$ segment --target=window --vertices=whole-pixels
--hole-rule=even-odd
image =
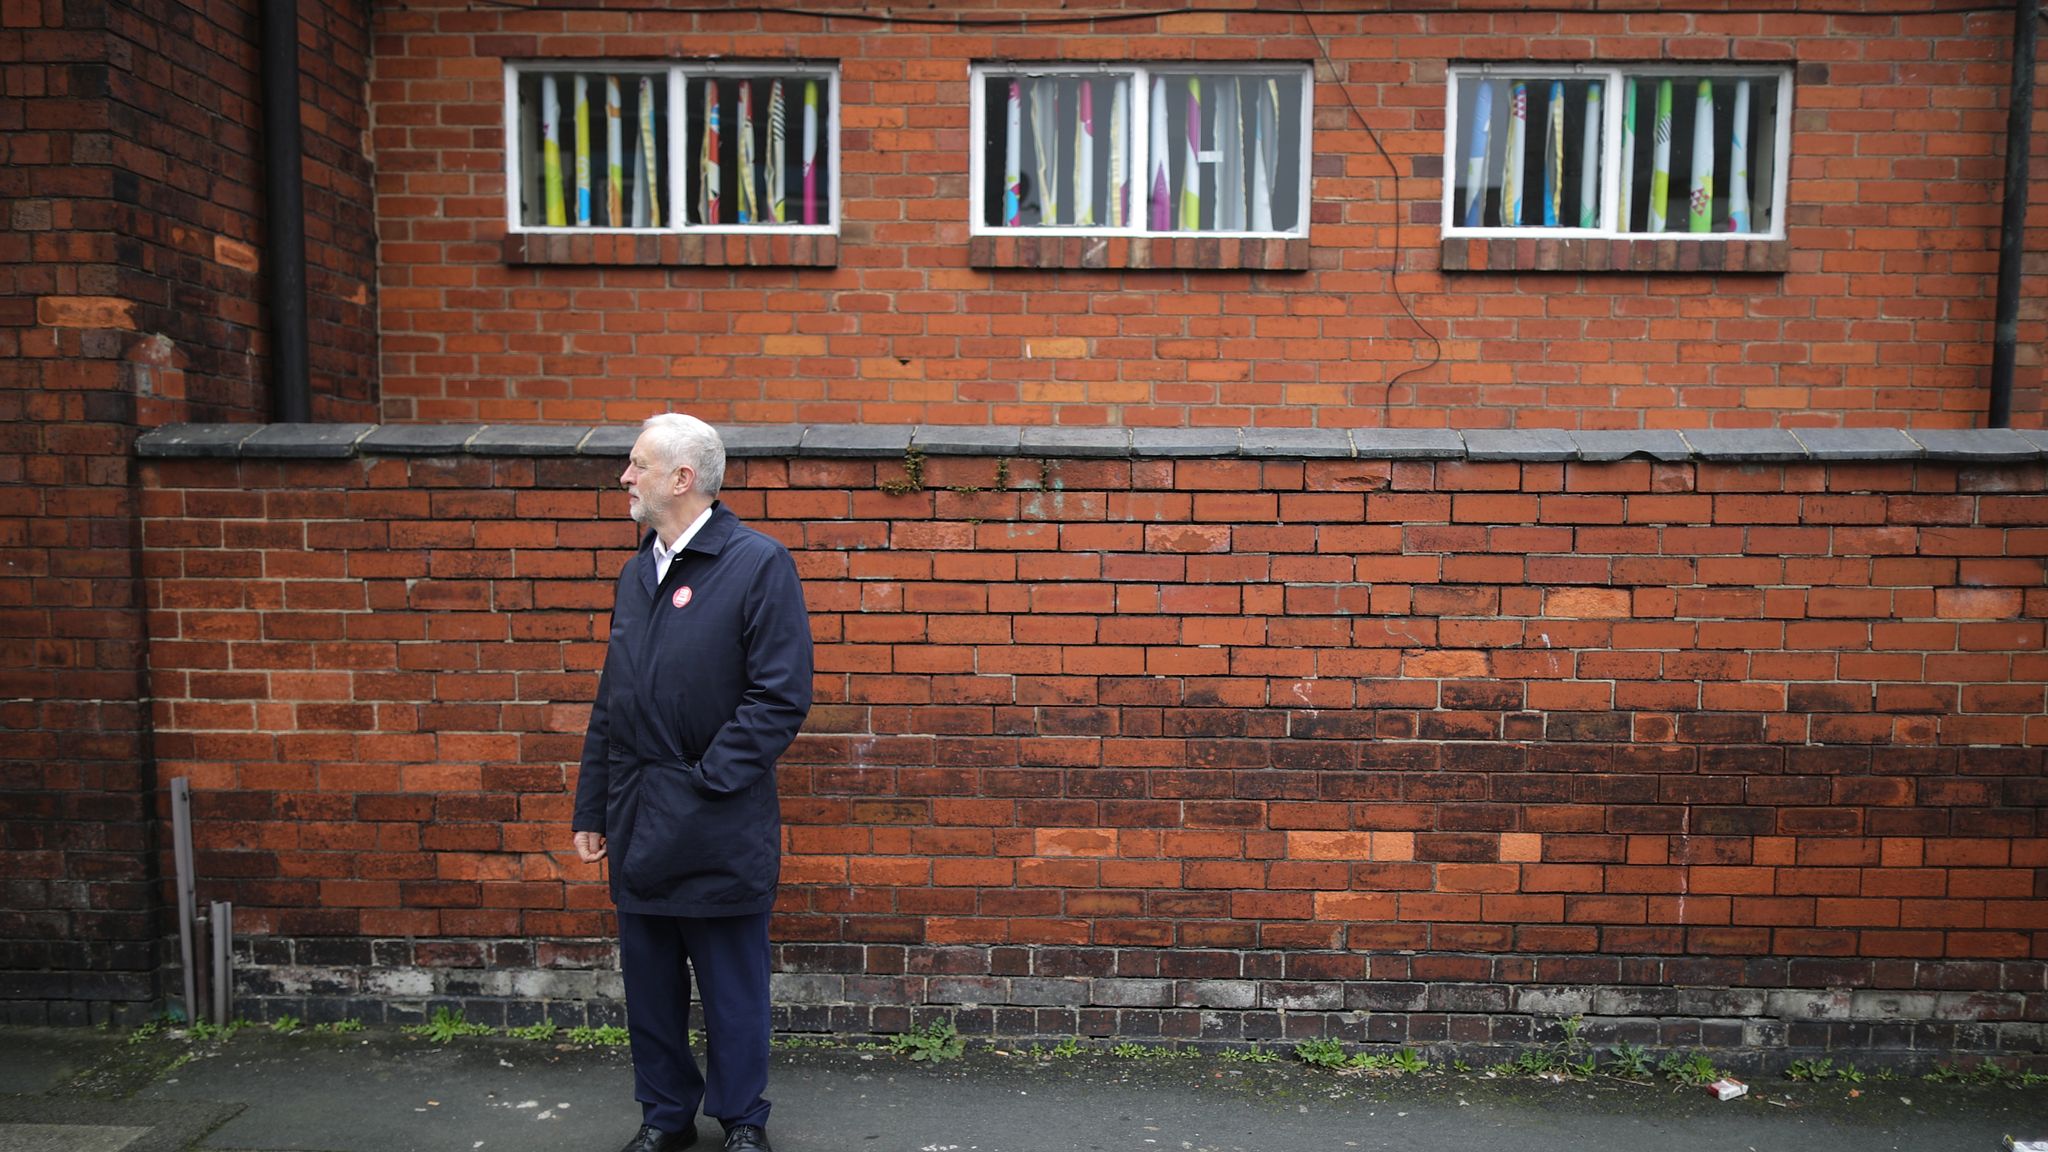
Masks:
[[[513,231],[578,230],[691,231],[831,231],[837,226],[837,69],[820,66],[575,64],[524,63],[507,66],[508,221]]]
[[[1578,236],[1680,236],[1768,239],[1783,237],[1792,80],[1788,70],[1713,70],[1641,67],[1549,69],[1545,68],[1459,67],[1451,71],[1447,144],[1444,214],[1446,235],[1503,236],[1534,230]]]
[[[1096,68],[988,66],[975,69],[973,89],[974,163],[972,229],[978,234],[1081,232],[1143,236],[1175,234],[1305,236],[1308,216],[1308,156],[1311,92],[1307,66],[1246,68],[1110,66]]]

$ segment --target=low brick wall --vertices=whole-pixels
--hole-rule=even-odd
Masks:
[[[1555,1015],[1586,1015],[1593,1037],[1782,1051],[1854,1048],[1907,1064],[1959,1051],[2039,1058],[2048,1008],[2048,830],[2043,830],[2048,457],[2038,433],[1284,433],[752,428],[735,430],[726,501],[797,554],[818,641],[817,708],[782,768],[787,854],[778,919],[778,1024],[795,1030],[892,1031],[945,1014],[970,1033],[1235,1040],[1311,1036],[1482,1047],[1523,1041]],[[449,1001],[486,1020],[617,1018],[604,888],[565,848],[574,762],[602,654],[610,580],[635,538],[614,479],[632,429],[174,428],[145,439],[143,526],[159,775],[190,775],[197,795],[203,897],[235,902],[246,1004],[261,1012],[407,1018]]]

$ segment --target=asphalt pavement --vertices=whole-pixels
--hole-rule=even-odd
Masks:
[[[2048,1138],[2048,1087],[1965,1086],[1917,1080],[1758,1084],[1744,1097],[1722,1102],[1696,1088],[1599,1078],[1561,1082],[1439,1069],[1419,1075],[1340,1075],[1287,1060],[1252,1064],[1208,1054],[1166,1057],[1094,1051],[1075,1056],[976,1045],[962,1058],[929,1065],[883,1049],[778,1049],[771,1077],[771,1135],[779,1152],[1276,1152],[1364,1149],[1427,1152],[1998,1152],[2005,1136]],[[0,1152],[410,1152],[616,1152],[638,1125],[625,1050],[469,1036],[441,1044],[386,1028],[351,1034],[279,1033],[253,1026],[223,1042],[86,1030],[0,1029]],[[700,1148],[718,1148],[716,1122],[699,1118]]]

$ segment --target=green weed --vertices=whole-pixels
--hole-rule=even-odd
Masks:
[[[1721,1072],[1705,1053],[1685,1054],[1675,1051],[1666,1056],[1658,1067],[1659,1073],[1672,1082],[1693,1087],[1703,1086],[1721,1077]]]
[[[1297,1059],[1314,1067],[1337,1069],[1345,1067],[1348,1059],[1340,1042],[1334,1039],[1320,1038],[1302,1042],[1295,1047],[1294,1052]]]
[[[332,1033],[339,1034],[360,1032],[364,1030],[364,1024],[360,1019],[351,1017],[335,1021],[313,1025],[312,1030],[317,1033]]]
[[[1611,1057],[1607,1064],[1608,1073],[1616,1078],[1627,1080],[1640,1080],[1650,1075],[1650,1065],[1647,1052],[1642,1046],[1623,1042],[1608,1048]]]
[[[950,1020],[935,1020],[922,1030],[896,1035],[890,1040],[890,1051],[900,1055],[908,1055],[913,1062],[941,1063],[955,1059],[963,1055],[965,1043]]]
[[[804,1034],[793,1034],[771,1038],[771,1047],[786,1050],[817,1049],[835,1049],[839,1047],[839,1041],[832,1036]]]
[[[273,1032],[283,1034],[294,1032],[300,1028],[301,1022],[296,1016],[289,1014],[282,1014],[270,1022],[270,1027]]]
[[[1414,1048],[1404,1048],[1395,1052],[1380,1054],[1361,1052],[1346,1055],[1340,1041],[1325,1038],[1303,1042],[1294,1049],[1297,1058],[1310,1065],[1339,1071],[1417,1074],[1427,1071],[1430,1066]]]
[[[402,1029],[405,1034],[420,1037],[434,1043],[445,1044],[458,1037],[489,1035],[496,1031],[492,1026],[478,1022],[467,1022],[461,1010],[451,1010],[444,1006],[436,1009],[433,1015],[426,1023],[408,1026]]]
[[[224,1043],[230,1041],[242,1029],[252,1024],[245,1018],[238,1017],[224,1026],[216,1025],[209,1021],[196,1021],[187,1027],[186,1034],[192,1041],[201,1043],[217,1041]]]
[[[624,1026],[604,1025],[595,1027],[585,1026],[576,1026],[568,1030],[565,1038],[570,1044],[606,1047],[621,1047],[629,1044],[629,1032]]]
[[[1831,1058],[1811,1058],[1793,1061],[1787,1068],[1785,1075],[1792,1081],[1818,1083],[1830,1079],[1833,1074],[1833,1062]]]
[[[1413,1048],[1403,1048],[1388,1058],[1390,1070],[1405,1074],[1419,1074],[1428,1070],[1429,1065]]]
[[[542,1021],[527,1026],[511,1027],[506,1028],[506,1035],[514,1039],[537,1042],[547,1042],[554,1039],[559,1029],[553,1021]]]
[[[924,490],[923,476],[925,457],[921,450],[913,446],[906,449],[903,459],[904,478],[881,481],[877,485],[878,489],[890,495],[905,495]]]
[[[1279,1053],[1262,1048],[1255,1041],[1249,1049],[1224,1049],[1218,1053],[1218,1058],[1223,1061],[1233,1063],[1268,1064],[1277,1062],[1282,1058]]]

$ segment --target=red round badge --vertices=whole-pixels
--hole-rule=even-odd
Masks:
[[[693,594],[691,588],[687,586],[681,586],[676,589],[672,596],[672,604],[678,608],[684,607],[691,601]]]

